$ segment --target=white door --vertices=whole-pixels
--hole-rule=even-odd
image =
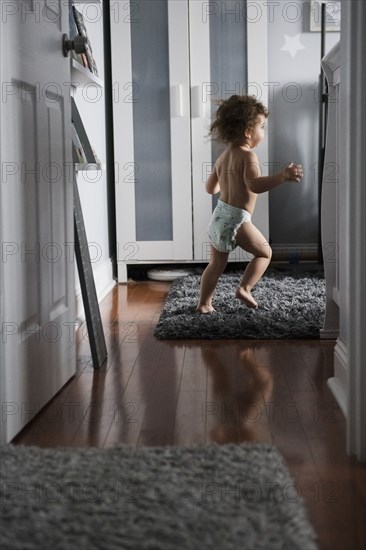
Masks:
[[[188,1],[184,0],[174,1],[118,0],[111,3],[111,20],[114,97],[114,139],[115,143],[117,222],[118,262],[119,281],[126,280],[126,264],[142,261],[187,260],[192,259],[192,237],[189,88]]]
[[[73,173],[70,131],[71,118],[70,105],[70,59],[62,55],[62,35],[68,32],[68,6],[63,0],[7,0],[2,7],[1,36],[1,80],[3,85],[1,108],[1,228],[2,252],[1,275],[1,393],[2,407],[1,442],[9,441],[55,394],[76,371],[74,338],[75,298],[73,251]]]
[[[213,208],[216,204],[217,199],[206,193],[204,184],[216,159],[224,148],[207,137],[213,114],[217,107],[214,100],[225,99],[234,94],[240,95],[247,94],[254,95],[266,105],[268,84],[267,71],[267,40],[266,3],[262,0],[252,3],[241,0],[227,0],[221,3],[214,0],[189,0],[190,22],[191,78],[192,148],[193,208],[194,260],[208,261],[210,254],[210,245],[207,234],[207,229]],[[253,218],[253,222],[267,238],[269,233],[268,198],[267,193],[259,196]],[[268,147],[266,138],[258,150],[263,176],[268,166]],[[229,255],[229,261],[247,261],[251,256],[238,248]]]

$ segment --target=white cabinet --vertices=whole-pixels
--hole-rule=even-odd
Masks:
[[[111,4],[112,61],[114,92],[114,134],[116,173],[116,197],[118,276],[120,283],[127,279],[127,264],[207,261],[209,249],[207,226],[217,199],[205,193],[204,184],[221,149],[207,137],[213,111],[216,107],[214,100],[226,98],[233,94],[253,93],[266,104],[267,58],[266,29],[266,17],[248,18],[245,1],[158,0],[151,2],[135,0],[131,4],[128,0]],[[267,195],[260,196],[253,220],[263,233],[268,237],[268,212]],[[266,174],[267,146],[265,141],[259,153]],[[231,260],[244,260],[247,256],[237,249],[231,255]]]

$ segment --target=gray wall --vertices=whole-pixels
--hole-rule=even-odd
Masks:
[[[301,163],[304,169],[304,178],[300,184],[286,183],[270,192],[269,201],[270,225],[270,237],[273,245],[299,244],[312,245],[317,243],[318,214],[318,188],[317,179],[318,145],[318,81],[320,69],[320,32],[310,32],[310,2],[302,0],[293,1],[269,2],[273,6],[267,10],[268,26],[269,93],[269,104],[270,116],[268,122],[269,154],[270,162],[277,163],[275,171],[280,170],[287,163],[292,161]],[[281,49],[285,44],[285,35],[292,37],[299,34],[299,43],[305,47],[298,51],[293,58],[289,52]],[[327,32],[326,52],[339,40],[339,32]]]

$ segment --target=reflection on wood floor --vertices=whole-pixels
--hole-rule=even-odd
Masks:
[[[47,447],[70,446],[86,446],[109,447],[121,443],[137,446],[158,446],[163,445],[186,446],[216,442],[220,444],[263,441],[275,445],[282,454],[296,482],[298,492],[305,500],[311,521],[320,537],[320,549],[339,550],[360,550],[366,548],[365,530],[366,504],[366,468],[345,454],[346,443],[345,420],[327,385],[328,378],[332,376],[334,341],[306,340],[239,340],[205,341],[197,340],[157,341],[152,334],[171,283],[140,282],[116,286],[102,302],[101,310],[109,355],[106,363],[97,371],[92,368],[90,352],[85,326],[80,328],[78,334],[78,370],[76,375],[21,433],[15,438],[14,443]]]

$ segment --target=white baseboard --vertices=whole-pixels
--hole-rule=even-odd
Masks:
[[[99,304],[103,299],[111,290],[116,284],[116,282],[113,277],[113,265],[111,259],[108,260],[93,270],[95,284],[98,301]],[[80,284],[79,283],[75,290],[76,294],[76,308],[77,318],[82,321],[85,319],[84,307],[82,297]]]
[[[344,392],[344,388],[339,384],[339,380],[333,377],[333,378],[328,379],[327,384],[336,400],[343,413],[346,418],[347,416],[347,406],[346,397]]]
[[[343,341],[339,337],[334,352],[334,376],[328,380],[328,385],[334,396],[344,415],[347,417],[347,412],[348,408],[347,399],[348,371],[348,353],[347,348]]]
[[[125,283],[128,281],[127,264],[123,261],[119,261],[117,262],[118,278],[118,282],[121,283]]]

